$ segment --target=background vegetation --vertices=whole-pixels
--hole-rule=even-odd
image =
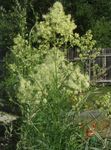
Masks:
[[[100,0],[94,0],[93,2],[90,0],[61,0],[66,12],[71,14],[73,19],[74,19],[76,24],[77,24],[77,32],[79,32],[82,36],[87,30],[91,29],[93,32],[94,38],[97,42],[97,45],[101,47],[110,47],[110,38],[111,26],[110,28],[111,21],[110,23],[111,17],[111,3],[109,0],[103,1],[105,0],[98,1]],[[39,1],[35,0],[22,0],[24,1],[19,0],[19,4],[20,4],[22,9],[25,8],[26,10],[26,15],[27,25],[28,29],[32,29],[30,28],[35,24],[36,18],[35,19],[35,14],[37,14],[39,18],[39,20],[42,20],[42,14],[43,14],[47,13],[49,8],[52,7],[52,6],[55,1],[56,0],[48,0],[44,1],[44,0]],[[1,0],[0,2],[0,6],[2,6],[6,11],[8,15],[9,13],[8,17],[10,16],[10,11],[14,11],[13,9],[15,6],[17,2],[18,1],[13,1],[7,0],[9,1],[3,1]],[[14,25],[14,29],[12,28],[10,34],[12,33],[12,29],[14,33],[17,33],[19,28],[15,26]],[[4,34],[3,27],[1,31],[1,28],[0,30],[2,33],[2,37],[3,35],[7,38],[9,32],[7,32],[7,36],[5,35]],[[18,20],[17,23],[15,19],[17,19],[16,16],[14,20],[14,18],[13,17],[13,21],[15,20],[15,24],[17,24],[18,27],[20,25],[19,21]],[[11,20],[4,16],[4,20]],[[20,12],[19,10],[20,14],[22,14],[21,10]],[[4,24],[8,24],[10,22],[8,22]],[[17,15],[17,13],[14,14]],[[12,26],[13,26],[13,24],[12,22]],[[11,25],[7,26],[10,27],[10,26]],[[7,45],[7,44],[8,43],[4,44]]]

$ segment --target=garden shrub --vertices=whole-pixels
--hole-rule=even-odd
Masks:
[[[29,35],[29,40],[25,39],[23,36],[19,35],[14,39],[14,45],[12,49],[10,54],[6,57],[7,69],[8,70],[5,84],[7,93],[11,101],[18,102],[22,112],[21,137],[20,141],[18,142],[17,149],[20,150],[27,149],[31,150],[38,149],[53,150],[58,149],[79,149],[84,147],[84,141],[77,125],[76,121],[74,122],[75,114],[79,113],[87,98],[87,92],[89,88],[89,80],[87,75],[83,73],[78,63],[73,63],[69,62],[66,58],[66,51],[70,48],[76,46],[80,48],[80,58],[88,57],[88,55],[93,48],[95,43],[92,38],[91,31],[87,32],[84,36],[80,37],[78,33],[73,33],[76,26],[70,15],[65,15],[61,3],[56,2],[47,15],[43,16],[43,21],[36,23],[32,29]]]

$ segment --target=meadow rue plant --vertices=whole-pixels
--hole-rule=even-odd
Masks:
[[[43,21],[37,21],[31,30],[29,35],[25,35],[25,24],[23,24],[22,33],[20,32],[16,38],[14,38],[14,44],[10,52],[5,59],[7,70],[4,84],[3,84],[5,91],[6,96],[8,97],[10,101],[18,105],[21,111],[21,115],[20,117],[21,121],[20,128],[20,139],[17,145],[17,150],[67,150],[88,149],[88,146],[96,144],[92,137],[92,135],[95,139],[96,133],[92,130],[96,128],[95,123],[90,127],[88,123],[85,133],[80,121],[81,128],[80,129],[78,118],[78,114],[82,114],[84,110],[88,109],[97,108],[108,109],[108,113],[110,113],[110,93],[105,94],[102,90],[103,96],[101,97],[96,94],[91,92],[90,82],[87,73],[83,73],[83,69],[81,66],[82,61],[76,62],[69,62],[66,56],[67,50],[76,50],[73,48],[77,47],[79,52],[79,56],[81,60],[85,60],[88,58],[94,59],[98,54],[98,50],[94,49],[95,42],[90,30],[83,36],[81,36],[77,33],[75,33],[76,26],[75,21],[71,19],[71,15],[66,15],[63,8],[62,4],[60,2],[56,2],[46,15],[43,15]],[[88,102],[93,106],[89,107]],[[103,140],[100,144],[102,145]],[[87,96],[90,94],[90,97]]]
[[[63,7],[60,2],[56,2],[50,10],[48,14],[44,15],[43,16],[43,21],[35,23],[35,24],[30,33],[30,42],[38,47],[39,47],[40,50],[42,50],[42,55],[44,50],[46,51],[43,53],[46,53],[49,48],[51,48],[55,46],[59,48],[59,49],[63,51],[67,51],[69,48],[78,47],[80,50],[81,58],[84,57],[88,57],[90,52],[90,58],[91,56],[90,50],[91,52],[93,48],[94,50],[95,40],[93,40],[93,37],[90,30],[83,36],[79,36],[79,34],[78,33],[74,33],[74,31],[76,28],[77,27],[74,21],[74,20],[71,19],[71,15],[65,15],[65,13],[63,9]],[[96,53],[99,51],[97,50],[95,51],[97,51]],[[94,56],[94,53],[93,54]]]
[[[76,111],[79,110],[80,104],[84,97],[86,92],[89,87],[89,80],[87,75],[83,73],[78,63],[73,63],[69,62],[66,58],[66,51],[71,48],[77,46],[81,48],[85,48],[85,54],[89,53],[89,47],[91,50],[94,45],[94,40],[93,42],[91,34],[89,31],[84,37],[80,37],[78,33],[74,33],[76,26],[70,15],[65,15],[61,2],[56,2],[52,8],[51,7],[49,13],[43,16],[43,21],[36,23],[32,29],[29,36],[29,40],[26,40],[23,36],[19,35],[14,39],[14,45],[10,53],[6,59],[7,65],[8,75],[7,79],[6,88],[8,94],[13,100],[18,102],[20,106],[22,114],[21,137],[17,149],[19,150],[32,149],[30,150],[39,149],[52,150],[59,149],[57,150],[66,149],[74,149],[76,144],[77,144],[78,140],[76,139],[77,135],[75,135],[75,123],[72,128],[72,123],[68,122],[68,113],[72,110],[72,104]],[[76,143],[75,145],[72,143]],[[82,55],[82,49],[81,50]]]
[[[34,33],[34,40],[39,37],[40,39],[40,37],[50,42],[54,42],[53,44],[55,44],[55,41],[60,40],[58,41],[59,43],[57,44],[63,44],[64,42],[68,42],[72,37],[73,39],[73,30],[76,29],[76,26],[73,20],[71,20],[71,16],[69,15],[65,15],[65,13],[63,9],[63,6],[60,4],[62,3],[56,2],[53,7],[54,8],[51,8],[49,13],[47,15],[43,15],[43,17],[44,21],[42,21],[38,24],[36,24],[34,29],[38,32],[37,33],[36,36]],[[56,37],[59,36],[59,38]]]
[[[90,32],[85,35],[87,36],[81,37],[78,35],[80,34],[74,33],[74,28],[75,30],[76,26],[74,22],[69,15],[65,15],[61,3],[57,2],[56,2],[52,8],[50,9],[49,13],[44,16],[44,21],[40,22],[37,22],[33,28],[32,28],[29,39],[30,39],[31,37],[31,41],[29,40],[29,41],[23,38],[22,36],[18,35],[14,40],[15,45],[14,45],[12,50],[10,56],[7,57],[8,69],[11,74],[10,78],[9,77],[9,82],[7,83],[7,88],[10,87],[8,84],[10,84],[10,80],[11,78],[11,85],[13,81],[13,85],[14,85],[11,90],[13,89],[13,87],[17,90],[17,84],[19,87],[19,79],[24,78],[29,81],[29,76],[33,73],[44,72],[44,67],[47,71],[49,66],[50,69],[53,73],[55,71],[53,66],[55,65],[55,59],[57,63],[61,63],[59,61],[63,62],[64,68],[72,74],[71,72],[74,71],[73,65],[66,65],[69,61],[65,62],[65,53],[62,51],[65,51],[74,46],[87,46],[87,49],[91,49],[94,45],[94,41],[92,40],[92,36]],[[88,82],[87,84],[83,84],[83,83],[85,83],[86,76],[84,79],[84,75],[81,74],[82,73],[79,68],[79,66],[77,66],[78,70],[73,73],[72,77],[80,72],[80,77],[84,82],[82,83],[80,82],[80,86],[85,85],[86,85],[87,88]],[[49,76],[48,71],[45,75],[47,76],[46,80],[48,80]],[[47,67],[46,63],[51,64]],[[67,22],[67,26],[63,24]],[[79,82],[79,81],[75,79],[75,81]],[[64,39],[67,38],[67,41]],[[49,62],[51,61],[51,63],[47,63]],[[53,51],[52,53],[50,52]],[[15,87],[16,84],[16,89]],[[76,85],[75,86],[77,89]]]
[[[56,83],[57,88],[62,92],[63,92],[67,93],[67,97],[69,94],[69,98],[74,95],[75,96],[83,92],[89,87],[88,76],[81,74],[79,66],[75,66],[71,63],[68,63],[65,59],[63,53],[58,50],[59,49],[54,49],[48,54],[47,55],[42,64],[39,64],[35,66],[34,70],[38,70],[37,71],[36,73],[32,72],[29,75],[29,79],[21,78],[20,81],[20,85],[18,94],[20,97],[19,99],[24,101],[26,103],[34,98],[34,99],[38,101],[42,100],[42,97],[47,97],[49,91],[53,83]],[[34,97],[35,95],[38,97]],[[30,97],[31,95],[32,97]]]

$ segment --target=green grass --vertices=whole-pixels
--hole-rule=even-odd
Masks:
[[[101,108],[104,104],[102,104],[106,101],[105,96],[105,95],[110,94],[111,94],[111,86],[109,85],[104,85],[106,86],[100,85],[102,86],[94,86],[89,90],[91,90],[91,94],[89,96],[85,105],[87,106],[85,106],[87,110],[88,108],[88,110],[91,109],[97,109]]]

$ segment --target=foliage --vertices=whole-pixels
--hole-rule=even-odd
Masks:
[[[89,54],[89,52],[91,57],[91,53],[90,53],[94,47],[95,43],[95,40],[93,40],[93,37],[90,30],[83,36],[80,37],[78,33],[74,33],[74,31],[76,28],[76,26],[73,20],[71,20],[71,16],[69,15],[65,15],[65,14],[61,5],[57,3],[56,4],[53,8],[53,12],[51,9],[50,11],[47,15],[43,15],[44,21],[42,21],[38,24],[37,22],[35,25],[32,29],[31,34],[33,36],[29,37],[32,38],[32,45],[36,44],[34,45],[38,46],[39,44],[41,49],[41,47],[40,43],[42,42],[42,46],[44,41],[45,49],[54,47],[52,46],[56,45],[60,50],[64,51],[67,51],[68,49],[73,48],[73,50],[75,46],[79,48],[80,51],[78,52],[84,57],[88,57]],[[35,33],[36,31],[36,34],[32,34]],[[59,14],[59,18],[58,16]],[[47,48],[46,47],[47,44]]]
[[[100,85],[101,86],[96,86],[92,87],[91,92],[92,90],[92,94],[90,94],[88,103],[87,104],[87,108],[85,109],[92,109],[92,105],[93,107],[93,109],[100,109],[101,111],[107,113],[105,114],[110,114],[111,112],[111,101],[110,103],[111,97],[111,90],[110,86],[106,86],[108,85],[104,86]]]
[[[66,146],[69,148],[74,146],[71,144],[70,135],[72,140],[73,135],[68,134],[65,139],[66,129],[70,134],[73,129],[69,128],[65,122],[68,118],[67,119],[67,114],[72,108],[72,104],[75,105],[74,109],[78,109],[79,105],[76,105],[83,100],[84,93],[89,86],[88,76],[83,75],[78,65],[73,64],[68,62],[65,58],[66,53],[65,52],[68,48],[76,45],[80,46],[84,46],[89,45],[86,47],[86,51],[90,45],[89,43],[93,43],[92,38],[86,36],[85,40],[76,33],[74,35],[73,31],[76,26],[69,15],[65,15],[61,3],[57,2],[46,16],[44,16],[44,21],[37,23],[31,31],[31,33],[29,37],[29,41],[25,39],[19,35],[14,41],[15,45],[14,45],[10,55],[6,59],[8,66],[9,73],[7,73],[6,83],[5,84],[7,93],[10,97],[10,100],[17,101],[20,105],[23,117],[21,129],[21,139],[18,145],[18,149],[34,149],[40,147],[41,150],[42,148],[49,149],[60,149]],[[52,141],[53,137],[55,142]],[[86,43],[86,39],[89,41]]]
[[[92,4],[87,1],[89,0],[81,0],[81,3],[80,1],[76,1],[75,4],[75,8],[76,10],[74,14],[75,14],[74,18],[75,17],[77,21],[76,21],[78,25],[78,30],[81,34],[85,34],[83,33],[85,32],[89,29],[91,29],[91,25],[95,22],[94,17],[95,13],[94,15],[95,11],[95,9]]]
[[[19,34],[14,40],[14,45],[12,49],[10,54],[6,58],[7,68],[8,72],[6,77],[5,88],[9,97],[11,101],[19,103],[21,109],[22,115],[21,133],[21,138],[17,146],[17,150],[26,149],[32,149],[30,150],[39,149],[57,150],[66,149],[81,149],[85,148],[87,144],[89,139],[85,139],[84,136],[79,129],[77,120],[74,120],[76,115],[83,109],[88,96],[89,82],[88,76],[82,72],[80,66],[76,63],[71,63],[66,60],[66,53],[69,48],[79,47],[80,51],[80,58],[88,57],[96,42],[92,39],[92,35],[89,30],[84,36],[80,36],[79,34],[74,32],[76,26],[70,15],[65,15],[62,5],[57,1],[51,9],[50,9],[49,13],[43,16],[43,21],[37,22],[32,29],[29,35],[29,39],[28,40]],[[89,57],[95,57],[94,54]],[[95,56],[97,52],[96,50]]]
[[[8,76],[8,71],[6,67],[5,66],[5,62],[4,58],[7,53],[10,53],[10,50],[14,42],[13,41],[13,40],[17,35],[19,32],[23,37],[26,33],[26,28],[27,30],[26,23],[26,8],[22,7],[21,6],[19,2],[18,4],[18,0],[9,3],[4,2],[1,4],[0,11],[0,76],[1,80],[0,87],[0,95],[1,99],[3,99],[4,106],[1,108],[4,110],[8,102],[8,109],[13,106],[13,105],[9,103],[7,99],[8,99],[7,94],[4,83],[5,77]],[[10,5],[13,4],[12,6]],[[13,110],[12,108],[11,111]],[[7,83],[8,85],[8,82]]]
[[[7,81],[7,86],[11,87],[9,82],[14,82],[13,85],[16,85],[17,81],[19,82],[19,77],[21,76],[27,78],[29,74],[33,71],[37,72],[37,68],[35,71],[35,65],[43,63],[44,59],[49,52],[54,49],[61,50],[59,51],[64,51],[71,47],[76,46],[80,47],[84,54],[85,54],[89,53],[89,49],[93,47],[95,42],[92,40],[92,36],[90,32],[86,33],[87,34],[82,37],[80,37],[78,33],[72,33],[76,26],[74,22],[70,21],[71,17],[66,15],[63,11],[62,5],[61,4],[57,2],[47,15],[45,16],[45,20],[39,23],[35,24],[34,29],[33,27],[29,38],[29,42],[21,37],[22,36],[19,36],[14,40],[15,44],[13,48],[12,53],[6,58],[8,64],[9,62],[8,69],[11,75],[8,82]],[[13,86],[10,92],[17,89]],[[69,31],[66,33],[67,29]],[[58,13],[60,14],[58,16],[57,12]],[[67,25],[65,24],[67,21]],[[59,20],[63,19],[62,20],[62,21]]]
[[[13,38],[16,37],[17,34],[20,33],[24,32],[25,29],[24,29],[26,22],[26,12],[24,8],[23,10],[19,4],[14,8],[12,9],[14,10],[9,10],[8,12],[2,7],[0,7],[0,23],[1,21],[0,26],[0,47],[4,49],[9,49],[10,47],[11,45],[12,47],[13,42]]]
[[[36,64],[35,69],[36,71],[37,69],[37,73],[31,72],[28,80],[21,78],[20,83],[20,85],[17,96],[18,98],[21,102],[23,106],[25,105],[22,110],[25,117],[23,119],[23,125],[21,129],[22,130],[20,143],[18,145],[19,149],[23,149],[24,147],[32,149],[38,149],[36,148],[45,149],[61,149],[67,147],[73,147],[68,139],[71,135],[69,134],[73,129],[68,128],[67,119],[67,114],[71,109],[71,100],[70,100],[73,94],[73,104],[77,105],[78,101],[82,101],[82,97],[75,96],[87,89],[89,85],[87,81],[87,77],[84,77],[80,72],[78,68],[74,68],[72,64],[66,64],[64,57],[62,53],[56,49],[50,52],[46,57],[43,63],[37,66]],[[67,135],[66,130],[69,131],[68,135]],[[64,139],[64,135],[68,136]],[[28,138],[30,140],[25,140]],[[76,79],[78,78],[79,80]],[[35,140],[38,139],[37,141]]]
[[[66,11],[71,13],[73,18],[75,18],[77,26],[77,29],[76,29],[80,34],[84,34],[86,31],[90,29],[94,31],[93,32],[94,37],[97,42],[97,45],[103,47],[109,47],[110,39],[110,35],[109,37],[110,29],[109,31],[108,29],[109,33],[108,32],[102,37],[103,41],[99,41],[101,40],[97,37],[100,35],[104,32],[104,30],[106,31],[105,25],[103,30],[98,33],[97,29],[96,31],[93,30],[95,25],[96,24],[98,24],[98,21],[102,19],[99,19],[105,17],[105,24],[108,26],[110,23],[111,15],[111,2],[109,0],[103,1],[105,0],[98,1],[100,0],[96,0],[92,2],[91,0],[80,0],[82,1],[74,0],[70,0],[72,1],[66,0],[61,0],[61,1],[64,6]],[[52,6],[52,4],[56,1],[52,0],[51,2],[51,0],[36,2],[38,1],[34,0],[32,5],[37,7],[34,7],[34,10],[37,11],[39,16],[42,16],[42,12],[46,13],[48,10],[48,8]],[[102,28],[102,23],[101,21],[101,27],[99,28]],[[102,43],[104,40],[104,44]]]
[[[14,3],[12,0],[4,1],[0,0],[0,6],[1,6],[7,10],[7,11],[10,10],[11,10],[12,6]]]
[[[91,29],[94,36],[94,38],[97,42],[97,46],[104,48],[105,47],[110,47],[110,23],[111,15],[108,14],[111,14],[111,2],[107,0],[106,1],[102,0],[101,1],[97,0],[96,0],[93,2],[89,0],[82,0],[80,1],[76,1],[75,4],[76,11],[75,12],[75,17],[77,20],[77,24],[79,28],[78,27],[79,32],[84,33],[86,30]],[[72,6],[73,4],[75,2],[72,2]]]
[[[104,17],[96,21],[95,25],[92,27],[92,30],[94,34],[95,39],[98,41],[98,45],[101,47],[111,47],[111,46],[110,42],[111,44],[110,38],[111,26],[111,22],[106,20]]]
[[[90,0],[80,0],[82,1],[74,0],[60,0],[60,1],[64,6],[66,12],[70,13],[75,20],[77,25],[77,29],[76,30],[82,35],[88,30],[90,29],[94,31],[93,32],[94,37],[97,42],[97,45],[103,47],[109,47],[110,39],[109,33],[107,32],[104,32],[106,35],[102,37],[104,44],[99,40],[98,35],[100,38],[103,33],[103,31],[104,30],[106,31],[106,29],[105,27],[110,25],[111,13],[111,3],[109,0],[103,1],[105,0],[98,1],[100,0],[94,0],[93,2]],[[55,1],[56,0],[48,0],[44,1],[44,0],[39,1],[35,0],[26,0],[26,1],[16,0],[16,1],[20,1],[19,2],[21,6],[22,7],[26,8],[27,27],[31,28],[36,20],[35,18],[35,14],[38,14],[39,18],[39,20],[42,20],[42,16],[43,12],[45,14],[47,13],[49,8],[52,7],[52,6]],[[3,1],[0,2],[2,7],[3,6],[6,10],[7,11],[13,8],[15,1],[6,0],[8,1],[7,2]],[[96,30],[95,32],[94,29],[97,29],[96,27],[94,28],[93,27],[98,24],[98,20],[100,22],[101,26],[100,28],[103,28],[102,23],[103,21],[99,18],[103,18],[104,16],[105,20],[105,23],[104,28],[102,31],[100,30],[99,29],[99,34]],[[110,31],[109,29],[108,31]],[[100,37],[99,35],[100,33]]]

